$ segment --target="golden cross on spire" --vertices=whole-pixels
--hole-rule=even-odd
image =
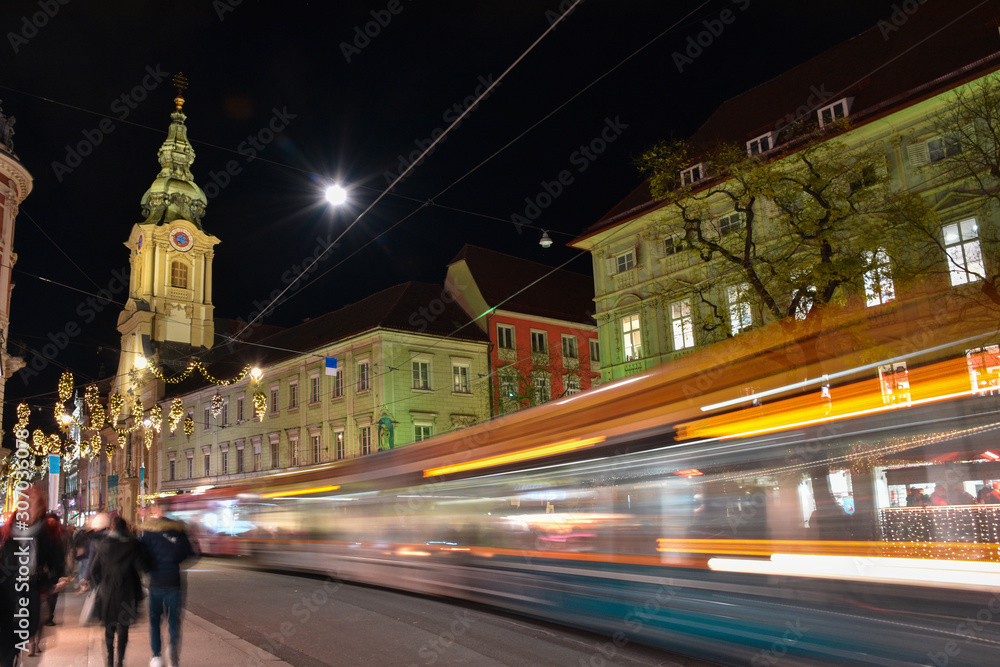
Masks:
[[[174,100],[177,112],[181,112],[185,99],[182,92],[189,86],[187,80],[184,74],[181,72],[173,76],[173,82],[177,90],[177,94]]]

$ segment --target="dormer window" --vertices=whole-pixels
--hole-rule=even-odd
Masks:
[[[770,132],[753,139],[747,142],[747,147],[748,155],[752,156],[768,152],[775,146],[776,140],[775,132]]]
[[[843,98],[833,103],[818,109],[817,113],[820,127],[824,127],[850,115],[850,110],[853,100],[852,96],[847,98]]]
[[[699,163],[680,172],[680,179],[683,186],[694,184],[701,180],[705,177],[705,163]]]

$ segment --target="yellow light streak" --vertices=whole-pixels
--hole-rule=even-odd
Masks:
[[[264,499],[266,498],[285,497],[332,491],[340,489],[340,485],[328,485],[326,486],[314,487],[303,489],[286,491],[270,492],[260,494],[260,498]]]
[[[443,475],[528,460],[576,450],[591,446],[606,441],[605,435],[581,440],[577,439],[527,449],[509,454],[499,455],[457,464],[449,465],[423,470],[424,477],[429,477]]]

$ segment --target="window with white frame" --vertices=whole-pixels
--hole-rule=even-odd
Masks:
[[[629,251],[619,255],[615,259],[616,273],[621,273],[632,269],[635,265],[635,253],[633,249]]]
[[[293,438],[289,437],[289,465],[294,467],[301,465],[299,441],[297,437]]]
[[[907,153],[911,167],[921,167],[931,163],[935,163],[962,153],[961,139],[958,134],[946,134],[933,137],[923,141],[910,141],[907,145]],[[966,130],[971,132],[971,126]]]
[[[337,374],[331,377],[331,398],[341,398],[344,394],[344,373],[338,372]]]
[[[533,395],[535,404],[539,405],[551,400],[551,381],[547,374],[537,373],[533,379]]]
[[[168,471],[168,481],[175,481],[175,465],[176,463],[174,459],[170,459],[168,463],[169,466]]]
[[[279,387],[275,386],[271,388],[270,393],[271,398],[270,403],[270,412],[274,414],[278,413],[280,408],[279,402],[280,398],[280,392]]]
[[[318,374],[310,376],[309,381],[310,389],[309,402],[313,404],[320,402],[320,379]]]
[[[944,225],[942,229],[945,250],[948,260],[952,287],[981,280],[985,274],[985,270],[980,242],[978,225],[976,217]]]
[[[210,470],[211,454],[207,451],[203,451],[203,466],[204,476],[206,477],[210,476]]]
[[[229,398],[227,397],[223,399],[222,409],[220,417],[220,424],[223,426],[227,426],[229,423]]]
[[[310,435],[311,440],[312,458],[312,463],[319,463],[322,461],[321,440],[321,435],[317,434]]]
[[[362,392],[369,391],[371,379],[370,376],[370,363],[366,360],[357,362],[357,391]]]
[[[289,384],[289,408],[294,409],[298,407],[298,382],[296,381]]]
[[[752,156],[768,152],[774,147],[775,141],[775,137],[773,132],[770,132],[757,137],[747,142],[747,147],[748,155]]]
[[[638,314],[632,314],[624,317],[621,320],[624,360],[629,361],[641,358],[642,354],[640,323],[640,318]]]
[[[359,435],[360,455],[367,455],[372,452],[371,439],[371,426],[365,426],[360,428],[359,429]]]
[[[273,438],[269,440],[270,450],[270,464],[272,469],[277,469],[280,465],[279,446],[279,442],[278,438]]]
[[[245,419],[244,415],[244,411],[245,399],[243,395],[237,396],[236,407],[236,417],[237,423],[242,423]]]
[[[824,106],[817,110],[817,116],[819,121],[820,127],[824,127],[850,115],[850,109],[853,98],[843,98],[831,104]]]
[[[753,325],[753,319],[750,298],[750,287],[746,283],[738,285],[727,287],[727,300],[729,313],[731,333],[734,335],[751,328]]]
[[[432,426],[429,424],[414,423],[414,441],[418,442],[432,438]]]
[[[194,457],[193,452],[187,455],[186,460],[186,473],[187,479],[194,479]]]
[[[539,354],[548,354],[547,333],[543,331],[539,331],[531,330],[531,337],[532,353]]]
[[[211,417],[210,406],[206,405],[203,410],[203,430],[207,431],[210,429],[211,421]]]
[[[456,393],[471,393],[470,376],[470,366],[466,363],[453,363],[453,391]]]
[[[590,353],[590,357],[591,363],[600,363],[600,350],[599,341],[595,339],[590,339],[589,342]]]
[[[719,236],[724,237],[738,231],[743,227],[743,218],[741,213],[735,211],[719,217],[718,222]]]
[[[344,432],[342,429],[334,432],[335,446],[335,454],[336,460],[342,460],[346,458],[345,445]]]
[[[515,349],[515,335],[514,327],[509,325],[497,324],[497,330],[498,348],[505,349],[511,350]]]
[[[229,475],[229,468],[228,464],[229,458],[229,451],[222,451],[220,454],[220,475]]]
[[[880,248],[874,253],[866,251],[863,257],[870,268],[864,273],[863,279],[867,306],[871,307],[887,303],[895,299],[895,290],[891,272],[890,260],[886,251]]]
[[[563,334],[561,338],[562,348],[562,357],[570,359],[578,359],[579,354],[578,351],[578,344],[577,337],[573,335],[567,335]]]
[[[419,390],[430,390],[430,365],[429,361],[424,361],[418,360],[412,362],[412,388]]]
[[[259,439],[253,440],[253,471],[257,472],[262,470],[262,445]]]
[[[238,447],[236,451],[236,473],[241,474],[245,472],[245,453],[243,447]]]
[[[684,234],[680,233],[676,233],[666,238],[664,244],[664,256],[667,257],[677,254],[686,249],[686,243],[684,239]]]
[[[690,300],[686,299],[673,302],[669,304],[669,313],[674,351],[693,347],[695,344],[692,309]]]
[[[581,389],[581,385],[580,378],[575,375],[567,375],[564,379],[564,394],[568,396],[580,393]]]
[[[682,185],[690,185],[702,180],[706,172],[704,163],[699,163],[688,168],[680,172],[680,180]]]

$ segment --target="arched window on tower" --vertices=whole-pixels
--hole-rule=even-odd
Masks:
[[[182,261],[178,260],[171,263],[171,286],[173,287],[187,289],[188,287],[188,266]]]

